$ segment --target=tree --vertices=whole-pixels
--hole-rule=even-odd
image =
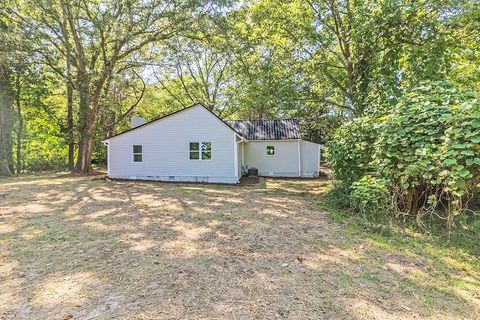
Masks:
[[[156,64],[154,69],[156,79],[163,88],[181,107],[185,107],[199,101],[203,102],[205,106],[220,116],[231,107],[231,96],[226,95],[226,90],[232,77],[228,69],[230,62],[230,57],[226,54],[217,50],[206,41],[187,39],[189,38],[175,38],[169,45],[163,54],[166,57],[161,64]]]
[[[468,89],[480,92],[480,83],[478,80],[480,76],[480,4],[476,1],[468,1],[460,6],[458,10],[459,14],[455,15],[452,19],[447,22],[447,27],[452,30],[452,38],[456,40],[452,45],[452,69],[449,75],[449,79]]]
[[[250,16],[254,22],[258,35],[268,47],[275,48],[276,53],[280,50],[289,50],[296,59],[296,64],[302,65],[306,76],[315,83],[309,100],[335,108],[339,108],[348,114],[362,115],[371,100],[378,97],[382,99],[399,94],[399,89],[404,82],[412,81],[445,73],[445,66],[448,61],[443,29],[439,27],[442,15],[448,8],[449,4],[441,1],[425,1],[413,2],[401,0],[375,1],[315,0],[291,0],[287,1],[271,0],[253,1],[250,11]],[[437,50],[434,55],[429,55],[433,50]],[[420,65],[420,61],[429,62]]]
[[[94,130],[104,94],[109,90],[109,79],[116,73],[121,73],[127,64],[149,45],[169,39],[183,30],[196,15],[197,2],[171,1],[101,1],[95,4],[84,1],[42,1],[27,1],[24,8],[15,8],[11,11],[23,28],[30,28],[34,31],[37,43],[36,50],[48,65],[60,75],[70,81],[64,69],[60,69],[52,59],[52,50],[55,57],[69,61],[76,71],[74,85],[79,97],[78,138],[78,150],[75,171],[84,173],[91,170],[92,145]]]
[[[1,117],[2,167],[18,171],[64,168],[67,161],[69,169],[84,173],[91,169],[91,163],[101,163],[106,157],[101,140],[128,127],[128,116],[134,113],[152,119],[200,100],[222,118],[300,118],[305,138],[326,143],[341,123],[365,114],[373,118],[390,112],[404,90],[423,80],[449,79],[462,87],[478,91],[479,62],[478,3],[468,0],[426,1],[388,0],[384,1],[328,0],[250,0],[235,4],[231,1],[181,0],[95,0],[6,0],[0,3],[2,96]]]
[[[22,91],[22,87],[20,77],[20,72],[17,71],[15,79],[15,100],[18,123],[16,134],[16,174],[19,175],[22,169],[22,142],[24,127],[24,120],[22,110],[22,103],[21,99]]]
[[[298,116],[311,106],[307,98],[311,83],[300,65],[289,48],[276,45],[265,38],[263,29],[258,27],[250,7],[246,5],[238,10],[229,12],[225,17],[216,17],[212,22],[215,32],[209,38],[214,47],[228,57],[228,73],[231,78],[228,86],[224,90],[225,94],[230,97],[231,110],[230,115],[239,118],[255,119],[264,118],[292,117]]]
[[[18,60],[14,49],[18,34],[16,30],[8,23],[8,21],[0,16],[0,43],[4,44],[0,48],[0,176],[9,176],[12,174],[10,166],[12,159],[12,154],[11,150],[12,142],[12,132],[13,128],[12,121],[13,117],[12,104],[13,97],[12,90],[12,77],[13,67]]]
[[[11,98],[9,85],[10,77],[10,69],[5,65],[5,61],[0,61],[0,176],[9,176],[12,174],[10,169],[11,149],[12,127],[12,123]]]

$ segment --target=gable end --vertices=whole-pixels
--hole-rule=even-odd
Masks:
[[[195,103],[195,104],[168,114],[155,119],[138,126],[112,136],[102,141],[104,143],[111,139],[140,128],[144,127],[153,123],[164,119],[177,114],[188,110],[193,108],[197,106],[201,106],[216,118],[223,124],[238,135],[238,136],[243,137],[237,131],[225,122],[214,113],[203,105],[202,103]]]

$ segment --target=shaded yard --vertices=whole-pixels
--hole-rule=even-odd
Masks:
[[[161,319],[196,318],[239,319],[475,319],[480,317],[480,273],[475,255],[408,244],[399,247],[374,238],[352,235],[344,225],[332,221],[320,208],[321,196],[329,182],[325,180],[263,180],[260,184],[251,186],[231,186],[107,181],[96,178],[47,175],[0,180],[0,319]]]

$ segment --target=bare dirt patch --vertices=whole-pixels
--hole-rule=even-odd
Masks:
[[[110,181],[93,178],[49,175],[2,180],[0,186],[0,319],[161,319],[196,318],[226,319],[431,319],[474,319],[479,317],[479,278],[477,272],[442,274],[423,257],[407,252],[389,253],[373,242],[349,237],[342,226],[329,220],[316,204],[328,181],[263,179],[257,185],[232,186]],[[464,279],[466,286],[459,287],[448,282],[454,277]],[[442,279],[446,280],[443,287],[434,286]]]

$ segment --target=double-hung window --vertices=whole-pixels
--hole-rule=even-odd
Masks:
[[[143,154],[142,145],[133,145],[133,162],[143,162]]]
[[[210,142],[190,142],[189,145],[189,159],[192,160],[211,160],[212,156],[212,143]]]

